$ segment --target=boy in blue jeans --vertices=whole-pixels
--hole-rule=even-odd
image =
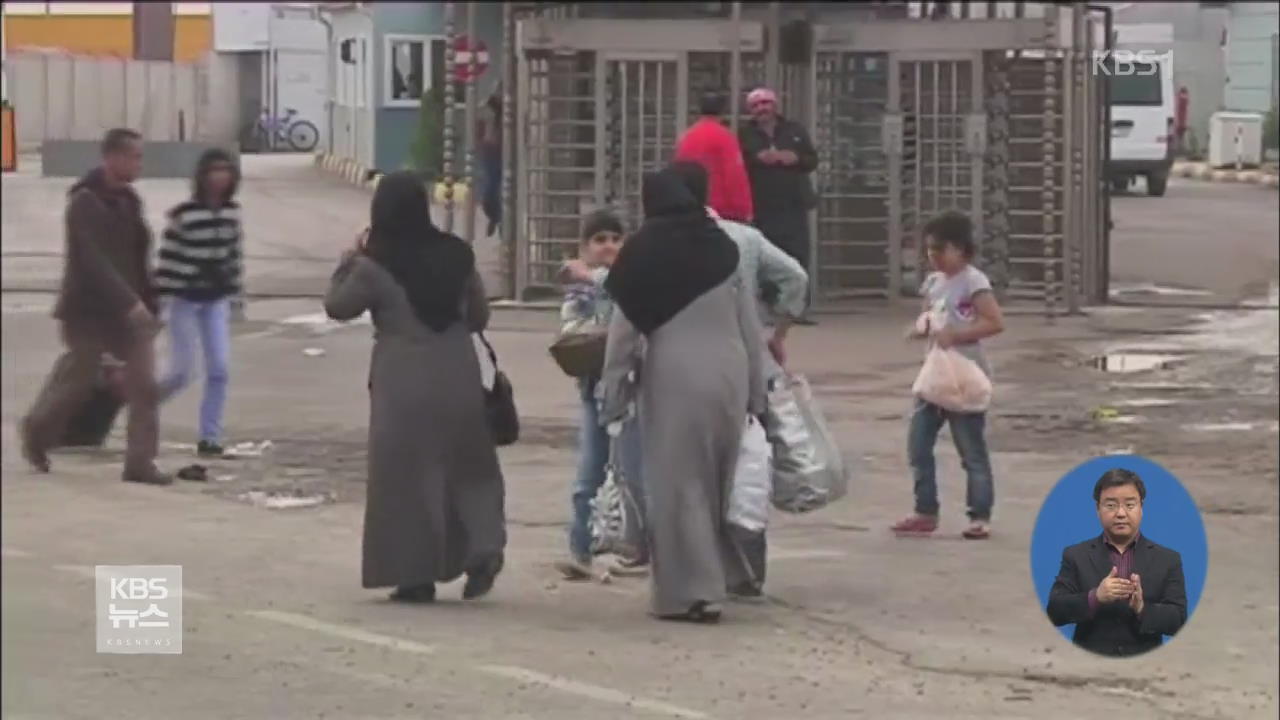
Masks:
[[[1003,317],[987,276],[971,264],[975,249],[972,223],[966,215],[952,212],[936,217],[925,226],[923,234],[930,262],[935,271],[925,279],[921,291],[924,301],[922,321],[908,331],[909,338],[927,338],[930,347],[952,348],[975,362],[990,379],[991,371],[980,342],[1003,331]],[[927,535],[937,530],[939,507],[934,448],[941,426],[948,424],[967,477],[967,498],[969,525],[962,534],[967,539],[987,539],[994,497],[991,465],[985,438],[985,413],[964,413],[948,411],[916,397],[909,430],[908,452],[914,480],[915,512],[891,527],[899,535]]]
[[[586,324],[608,327],[614,305],[604,289],[604,282],[623,242],[624,233],[621,220],[610,211],[601,210],[588,215],[583,222],[582,242],[578,259],[566,263],[564,273],[568,285],[561,313],[562,331],[571,331]],[[569,535],[569,558],[555,565],[567,579],[582,580],[593,577],[590,523],[592,501],[605,480],[611,441],[607,429],[600,425],[596,392],[599,377],[578,379],[577,386],[581,407],[578,472],[572,493],[572,519]],[[633,420],[626,423],[618,439],[618,461],[631,495],[638,507],[626,507],[627,542],[633,552],[610,569],[614,574],[633,575],[646,573],[648,562],[647,543],[643,530],[643,492],[639,469],[640,451],[638,423]]]

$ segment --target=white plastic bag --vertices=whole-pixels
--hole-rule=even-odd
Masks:
[[[591,549],[594,554],[627,555],[635,550],[629,545],[632,534],[643,534],[643,526],[632,528],[630,522],[643,523],[636,499],[632,496],[629,485],[622,473],[619,458],[619,442],[617,434],[610,433],[610,448],[605,480],[591,501],[592,510],[589,523],[591,538]]]
[[[914,395],[932,404],[952,412],[970,413],[985,412],[990,404],[993,388],[989,379],[977,363],[952,348],[944,349],[935,346],[928,351],[923,365],[912,386],[912,391]]]
[[[773,506],[785,512],[804,513],[818,509],[844,496],[848,489],[849,471],[842,454],[813,399],[809,385],[802,375],[781,376],[769,392],[767,430],[773,449],[772,498]]]
[[[728,504],[726,518],[729,523],[753,532],[761,532],[766,530],[772,483],[771,472],[772,450],[764,429],[753,416],[748,419],[744,433]]]

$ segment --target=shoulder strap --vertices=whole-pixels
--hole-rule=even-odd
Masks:
[[[483,331],[477,333],[482,343],[486,349],[491,362],[493,365],[496,371],[498,367],[498,362],[495,350],[487,339]]]

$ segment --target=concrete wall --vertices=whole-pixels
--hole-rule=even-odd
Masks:
[[[411,164],[411,149],[420,121],[420,108],[386,107],[386,75],[390,70],[384,39],[386,34],[444,35],[445,29],[443,3],[381,3],[374,6],[377,37],[374,65],[375,81],[373,86],[377,103],[376,169],[386,172],[398,170]],[[499,3],[478,3],[477,8],[477,34],[487,47],[489,56],[489,67],[477,86],[477,103],[482,103],[497,84],[501,73],[502,9]],[[466,30],[465,3],[458,3],[455,21],[455,32],[462,35]],[[457,101],[461,107],[464,98],[458,96]],[[458,147],[463,148],[459,134],[454,136],[459,139]],[[461,120],[454,131],[461,130]]]
[[[31,150],[47,140],[97,140],[110,127],[126,126],[140,131],[148,141],[179,141],[181,123],[185,139],[208,136],[208,108],[218,102],[200,91],[207,86],[207,66],[194,64],[82,57],[60,54],[9,52],[5,64],[10,99],[15,109],[19,147]]]
[[[1280,30],[1280,9],[1275,2],[1239,2],[1231,4],[1228,34],[1227,57],[1228,79],[1223,98],[1225,109],[1266,113],[1273,106],[1276,73],[1280,71],[1274,64],[1272,39]]]
[[[144,146],[142,178],[188,178],[192,176],[199,156],[211,147],[220,147],[237,156],[237,151],[233,144],[212,143],[147,142]],[[73,140],[67,141],[55,140],[44,143],[41,149],[42,174],[46,177],[79,177],[100,163],[100,146],[98,141]]]
[[[332,67],[334,101],[332,115],[332,130],[333,145],[329,152],[340,157],[351,158],[366,167],[375,167],[376,97],[374,62],[376,55],[373,9],[362,11],[343,11],[330,15],[333,26],[333,43],[327,56]],[[356,60],[360,60],[360,42],[364,43],[363,63],[352,65],[342,63],[340,56],[340,43],[347,38],[356,38]],[[322,142],[327,141],[327,136],[322,136]]]

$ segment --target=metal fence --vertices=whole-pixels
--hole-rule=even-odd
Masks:
[[[875,11],[856,18],[816,3],[797,3],[811,21],[808,50],[780,53],[778,5],[764,15],[727,14],[720,19],[582,17],[563,4],[554,18],[526,7],[508,14],[508,77],[504,211],[511,295],[523,301],[556,291],[556,268],[576,250],[579,219],[594,206],[611,205],[632,225],[638,222],[641,173],[670,161],[679,135],[694,117],[698,98],[705,91],[748,90],[765,82],[778,89],[785,114],[809,127],[821,158],[813,179],[820,199],[812,215],[813,243],[811,278],[817,303],[832,305],[860,297],[896,298],[913,293],[926,269],[919,229],[931,215],[956,208],[975,219],[983,267],[1008,299],[1039,302],[1050,316],[1106,300],[1108,217],[1103,171],[1108,140],[1104,83],[1090,74],[1090,52],[1107,46],[1102,22],[1084,3],[914,3],[898,14]]]

